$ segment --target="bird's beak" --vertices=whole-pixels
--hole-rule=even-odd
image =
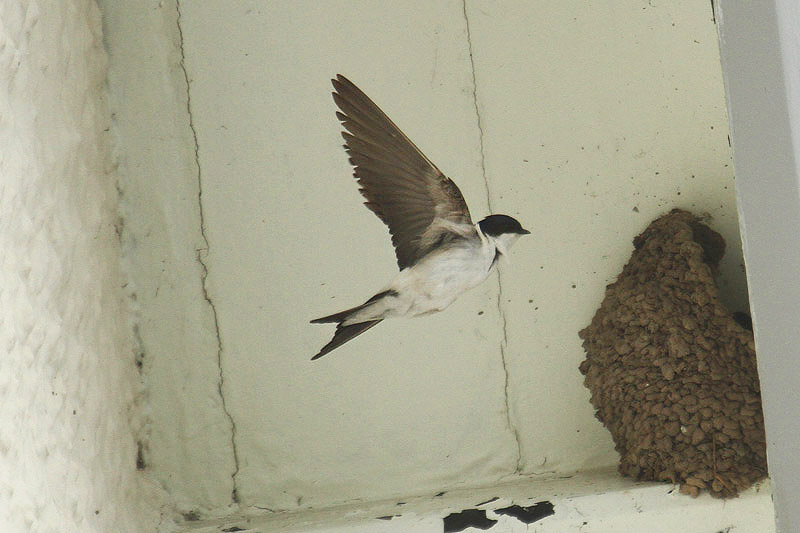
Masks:
[[[531,232],[525,229],[521,229],[523,230],[520,233],[520,235],[526,235],[531,234]]]

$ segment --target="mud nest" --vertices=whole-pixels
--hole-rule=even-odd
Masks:
[[[668,481],[681,484],[681,492],[695,496],[704,488],[716,497],[732,497],[767,475],[765,439],[753,336],[742,319],[738,322],[719,299],[714,277],[726,245],[722,237],[689,212],[676,209],[651,223],[645,231],[634,239],[634,252],[616,282],[607,287],[605,297],[590,325],[580,332],[587,358],[580,365],[598,419],[609,429],[621,458],[619,469],[622,474],[642,480]]]

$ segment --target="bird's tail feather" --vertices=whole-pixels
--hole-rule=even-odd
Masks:
[[[396,296],[397,292],[391,289],[377,293],[364,303],[358,306],[336,313],[309,321],[312,323],[340,323],[347,319],[352,314],[363,309],[384,297],[389,296]]]
[[[341,312],[336,313],[323,317],[311,320],[310,322],[315,324],[322,323],[339,323],[345,320],[349,315],[362,309],[368,305],[367,303],[354,307]]]
[[[385,297],[390,296],[397,296],[397,292],[391,289],[376,294],[364,303],[353,308],[316,319],[310,321],[313,323],[338,323],[334,336],[331,341],[322,348],[311,360],[315,360],[319,358],[352,339],[381,322],[383,318],[378,318],[344,326],[341,324],[355,313],[371,305]]]
[[[321,357],[376,325],[383,320],[374,320],[346,326],[337,325],[336,331],[332,340],[321,349],[311,360],[315,360]]]

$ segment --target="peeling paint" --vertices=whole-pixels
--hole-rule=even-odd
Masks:
[[[453,533],[462,531],[468,528],[475,528],[485,530],[491,528],[498,520],[489,519],[486,515],[486,511],[475,509],[468,509],[457,513],[452,513],[444,518],[444,533]]]
[[[554,505],[548,501],[542,501],[529,506],[512,505],[507,507],[494,510],[493,513],[511,516],[526,524],[530,524],[555,514],[554,509]]]
[[[489,499],[480,503],[476,504],[476,507],[480,507],[487,504],[492,503],[499,500],[499,497],[496,496]]]

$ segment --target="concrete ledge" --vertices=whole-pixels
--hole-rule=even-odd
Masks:
[[[667,533],[717,533],[737,530],[764,533],[775,532],[771,487],[768,480],[758,484],[737,498],[728,500],[715,499],[706,494],[693,498],[680,494],[675,485],[635,482],[621,477],[612,469],[551,478],[527,477],[485,488],[456,490],[441,494],[379,502],[358,502],[338,507],[300,512],[271,513],[255,509],[217,521],[187,522],[182,532],[191,533],[215,533],[235,531],[257,532],[371,533],[467,531],[486,530],[495,533],[515,533],[519,532],[558,533],[577,531],[584,533],[630,532]],[[456,530],[471,522],[476,525]],[[547,512],[552,505],[552,515]]]

